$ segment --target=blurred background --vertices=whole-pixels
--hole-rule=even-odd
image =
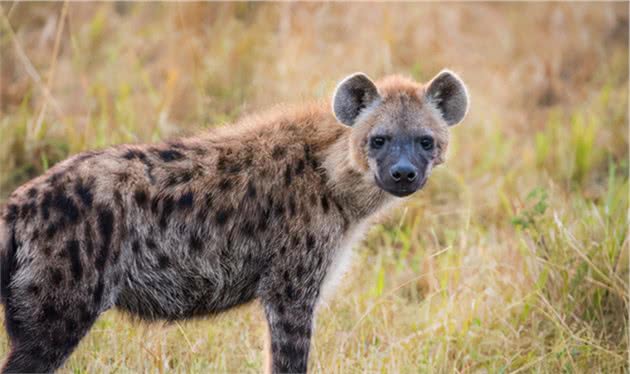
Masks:
[[[280,102],[296,102],[330,96],[337,81],[352,72],[363,71],[375,79],[398,72],[426,82],[445,66],[460,74],[469,87],[472,103],[467,120],[453,130],[447,163],[434,171],[427,188],[369,233],[369,238],[357,251],[357,262],[334,298],[321,306],[309,366],[317,372],[628,372],[628,3],[300,4],[244,3],[37,3],[3,2],[0,6],[0,205],[14,188],[72,154],[113,144],[156,141],[169,137],[193,134]],[[62,372],[259,372],[263,362],[264,316],[256,304],[204,321],[155,325],[138,324],[112,310],[102,317],[66,365]],[[6,356],[8,343],[3,329],[0,335],[0,356]]]

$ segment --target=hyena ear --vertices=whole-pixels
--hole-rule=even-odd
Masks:
[[[467,89],[462,80],[454,73],[448,70],[443,70],[431,80],[425,93],[426,98],[437,107],[448,126],[452,126],[461,122],[467,113],[469,104],[469,99]]]
[[[373,103],[380,99],[377,89],[373,82],[364,73],[355,73],[342,80],[338,85],[333,96],[332,106],[335,117],[342,123],[349,126],[352,126],[363,109],[367,108]]]

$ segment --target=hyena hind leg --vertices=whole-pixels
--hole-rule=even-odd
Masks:
[[[24,333],[11,339],[11,350],[2,368],[1,373],[46,373],[55,371],[63,364],[92,326],[96,318],[94,317],[87,321],[78,322],[68,319],[61,322],[65,329],[73,331],[60,331],[61,329],[50,324],[43,324],[39,321],[33,323],[29,329],[31,333]]]
[[[31,321],[25,320],[19,322],[28,326],[28,331],[19,331],[17,336],[11,338],[11,350],[1,370],[2,373],[43,373],[52,372],[60,368],[95,322],[96,316],[91,316],[81,322],[70,318],[61,320],[56,323],[48,323],[40,321]]]
[[[15,285],[12,289],[12,296],[5,306],[5,322],[11,345],[11,350],[0,370],[3,373],[31,373],[52,372],[61,367],[82,339],[90,329],[100,314],[99,303],[87,302],[81,290],[74,289],[70,287],[62,292],[50,293],[46,295],[40,291],[37,298],[32,297],[28,290]]]

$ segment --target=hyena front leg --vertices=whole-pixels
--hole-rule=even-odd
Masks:
[[[307,365],[312,331],[313,313],[313,303],[310,301],[301,300],[290,302],[271,302],[265,303],[265,312],[269,327],[271,355],[271,372],[275,374],[280,373],[305,373],[307,370]]]
[[[267,319],[269,330],[271,357],[270,367],[272,373],[303,373],[307,372],[307,366],[314,319],[314,312],[322,276],[314,271],[312,272],[305,271],[303,265],[297,265],[296,269],[283,271],[282,274],[275,274],[274,279],[270,284],[270,290],[261,298]]]

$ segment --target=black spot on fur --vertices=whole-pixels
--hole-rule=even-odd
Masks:
[[[157,153],[161,160],[165,162],[170,162],[180,160],[184,158],[184,155],[178,151],[173,149],[168,149],[166,150],[158,150]]]
[[[278,160],[284,157],[286,153],[286,148],[282,146],[278,145],[276,145],[272,150],[272,157],[274,160]]]
[[[139,188],[135,190],[134,194],[134,198],[136,202],[137,205],[142,208],[146,208],[147,207],[148,199],[149,199],[147,191],[144,189]]]
[[[175,205],[173,197],[169,196],[168,196],[164,198],[162,205],[162,211],[159,224],[162,229],[166,228],[168,224],[168,220],[174,209]]]
[[[314,156],[311,149],[310,145],[306,144],[304,146],[304,156],[305,160],[313,169],[317,169],[319,165],[318,166],[318,162]]]
[[[78,180],[75,185],[75,189],[74,189],[76,194],[79,198],[82,203],[88,208],[92,206],[93,198],[92,192],[91,192],[90,188],[86,185],[80,180]]]
[[[297,279],[301,279],[305,276],[304,275],[305,270],[302,264],[299,264],[296,269],[296,277]]]
[[[274,212],[277,217],[283,216],[285,211],[285,208],[282,201],[278,201],[274,206]]]
[[[50,209],[52,202],[52,197],[53,199],[52,192],[50,191],[46,191],[42,200],[40,207],[40,212],[43,220],[48,220],[50,215]]]
[[[317,196],[313,193],[311,193],[309,197],[309,201],[312,206],[316,206],[317,204]]]
[[[253,199],[255,198],[257,193],[255,184],[254,183],[251,179],[248,183],[247,191],[246,193],[247,197]]]
[[[39,286],[35,284],[30,284],[27,288],[27,292],[34,296],[38,296],[41,290]]]
[[[38,189],[35,187],[31,187],[27,192],[27,196],[30,198],[34,198],[36,197],[38,193]]]
[[[51,278],[51,282],[54,286],[58,286],[64,281],[64,277],[63,274],[60,269],[57,268],[53,268],[50,274]]]
[[[285,186],[289,187],[292,181],[292,173],[291,166],[287,164],[284,175]]]
[[[35,203],[35,202],[31,201],[31,202],[26,203],[21,207],[20,212],[20,218],[23,220],[30,220],[36,212],[37,210]]]
[[[189,243],[191,250],[195,252],[201,252],[203,245],[202,240],[196,235],[194,234],[190,236]]]
[[[83,271],[79,251],[80,251],[79,242],[76,240],[69,240],[66,245],[66,249],[68,253],[70,258],[71,268],[72,273],[74,277],[75,281],[79,281],[81,279]]]
[[[317,262],[316,266],[319,270],[320,269],[322,268],[323,260],[323,255],[322,257],[321,255],[317,257]]]
[[[50,323],[57,321],[61,316],[60,315],[53,304],[49,302],[47,302],[42,306],[43,320],[44,321]]]
[[[120,184],[126,184],[130,177],[130,174],[125,172],[120,172],[115,174],[117,179],[117,183]]]
[[[294,198],[291,194],[288,199],[288,208],[289,214],[291,217],[295,216],[296,212],[296,203]]]
[[[215,218],[216,218],[216,222],[220,225],[224,225],[227,221],[232,213],[231,209],[227,208],[229,209],[223,209],[218,211]]]
[[[93,246],[93,242],[91,224],[90,226],[89,222],[85,222],[84,227],[85,250],[88,257],[92,257],[94,251]]]
[[[285,288],[285,298],[292,301],[295,296],[295,290],[294,290],[292,285],[291,284],[287,284]]]
[[[193,177],[193,173],[191,171],[187,170],[186,171],[182,171],[181,173],[169,175],[165,183],[167,187],[171,187],[176,185],[188,183]]]
[[[104,283],[102,273],[99,276],[96,287],[93,294],[93,299],[94,305],[97,307],[94,309],[98,309],[101,303],[103,294],[104,292]]]
[[[145,241],[146,246],[150,249],[153,250],[157,249],[157,246],[154,240],[150,238],[147,238]]]
[[[194,195],[192,191],[189,191],[180,196],[180,197],[177,202],[178,207],[181,209],[187,209],[192,208],[194,200]]]
[[[53,186],[57,185],[63,175],[62,172],[55,172],[50,176],[48,177],[47,182],[52,186]]]
[[[241,165],[237,163],[234,163],[229,166],[227,170],[229,173],[236,174],[240,173],[240,172],[242,169]]]
[[[316,241],[313,235],[309,234],[307,234],[306,237],[306,245],[308,250],[310,250],[314,249],[316,242]]]
[[[164,255],[160,255],[158,258],[158,265],[160,269],[164,269],[170,266],[170,259],[168,256]]]
[[[284,305],[281,303],[276,306],[276,311],[280,316],[284,315],[285,309]]]
[[[43,248],[42,246],[42,251],[45,256],[48,257],[50,256],[52,252],[52,248],[49,246],[44,246]]]
[[[324,213],[328,213],[330,207],[329,204],[327,197],[324,195],[322,195],[321,198],[321,205],[324,212]]]
[[[207,220],[208,214],[213,206],[213,202],[214,198],[212,194],[208,192],[208,194],[207,192],[199,205],[199,208],[197,212],[197,219],[201,221],[203,221]]]
[[[97,219],[97,225],[101,240],[101,246],[100,251],[95,261],[96,270],[102,271],[106,263],[110,249],[114,227],[114,216],[111,210],[103,206],[98,208]]]
[[[228,162],[227,158],[223,155],[221,155],[218,157],[217,166],[217,170],[221,172],[225,172],[227,168],[227,164]]]
[[[304,172],[305,168],[305,161],[302,159],[300,159],[297,164],[295,170],[295,174],[296,176],[300,176]]]
[[[67,196],[63,190],[59,189],[55,193],[52,200],[52,206],[66,217],[70,223],[77,223],[80,213],[76,205],[72,199]]]
[[[228,190],[232,187],[232,183],[231,180],[227,179],[222,179],[219,184],[218,187],[220,190],[224,192]]]
[[[301,239],[297,236],[293,236],[292,239],[291,244],[295,249],[295,247],[299,247],[301,243],[300,240]]]
[[[286,246],[282,246],[280,249],[280,255],[283,256],[286,254],[286,250],[287,250]]]
[[[132,243],[132,252],[137,255],[138,254],[140,253],[141,249],[141,245],[139,241],[138,240],[134,240]]]
[[[66,224],[66,221],[62,218],[55,222],[51,222],[46,228],[45,233],[45,237],[50,240],[51,239],[55,236],[57,232],[61,231],[65,228]]]
[[[146,156],[142,151],[138,150],[128,150],[122,157],[128,160],[136,159],[145,160],[146,158]]]

